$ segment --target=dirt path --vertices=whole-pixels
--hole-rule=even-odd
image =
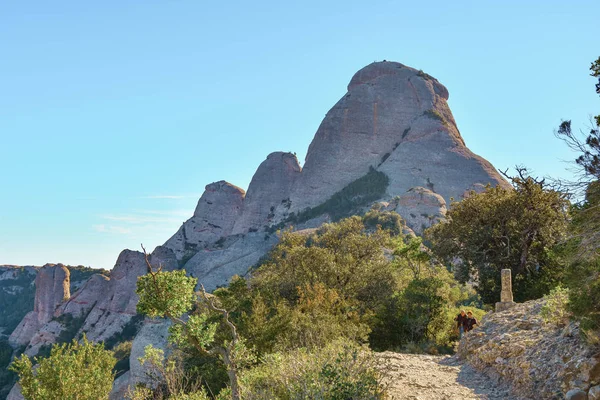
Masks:
[[[474,399],[497,400],[503,399],[526,400],[511,394],[509,389],[498,384],[460,361],[454,356],[437,356],[402,354],[389,352],[379,353],[382,359],[382,363],[389,372],[387,380],[389,397],[396,400],[406,399],[419,400],[464,399]]]

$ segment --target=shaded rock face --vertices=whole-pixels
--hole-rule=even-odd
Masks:
[[[568,393],[585,393],[595,386],[600,385],[600,352],[586,344],[580,333],[578,324],[573,322],[563,327],[544,323],[539,313],[545,301],[544,299],[514,305],[509,311],[489,313],[482,320],[480,325],[465,335],[459,344],[458,355],[474,367],[495,379],[501,379],[509,383],[517,395],[539,399],[563,398]]]
[[[201,249],[232,233],[233,227],[241,212],[245,195],[245,191],[225,181],[219,181],[206,186],[205,190],[198,203],[192,218],[185,222],[175,234],[164,245],[174,252],[178,260],[186,259]]]
[[[171,325],[169,321],[158,319],[151,319],[147,318],[144,323],[141,329],[133,341],[130,358],[130,369],[129,373],[128,386],[133,389],[139,383],[143,383],[152,387],[156,385],[147,375],[147,367],[142,366],[139,359],[144,356],[146,346],[151,345],[156,348],[164,349],[166,357],[169,355],[168,346],[168,338],[169,334],[168,329]]]
[[[243,234],[253,229],[261,228],[266,225],[270,225],[288,210],[290,206],[289,197],[293,186],[301,172],[301,168],[295,155],[291,153],[276,152],[270,154],[267,158],[259,167],[253,177],[245,197],[242,214],[234,225],[233,234]]]
[[[62,302],[70,297],[69,283],[69,271],[64,265],[60,264],[53,265],[47,264],[39,270],[35,280],[36,291],[34,303],[34,310],[29,312],[9,337],[9,343],[15,347],[28,344],[41,327],[52,319],[58,307]]]
[[[449,203],[450,197],[460,199],[463,193],[475,183],[508,185],[487,161],[469,151],[464,144],[447,104],[448,92],[437,80],[419,71],[396,62],[376,62],[358,71],[349,84],[348,91],[328,113],[319,128],[309,148],[301,175],[293,189],[291,197],[291,210],[295,211],[320,204],[349,183],[366,174],[370,165],[385,173],[391,181],[387,192],[392,196],[401,194],[414,187],[424,187],[440,195]]]
[[[136,307],[139,298],[135,292],[138,277],[146,274],[148,269],[143,252],[124,250],[119,256],[115,266],[111,271],[109,285],[103,293],[99,293],[96,303],[89,313],[82,328],[90,340],[97,341],[103,341],[120,332],[136,313]],[[178,265],[174,254],[170,249],[160,246],[148,258],[153,267],[161,265],[165,271],[177,269]]]

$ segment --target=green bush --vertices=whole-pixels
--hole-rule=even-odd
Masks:
[[[320,349],[309,351],[305,349],[299,349],[285,353],[276,353],[265,356],[260,365],[244,372],[240,379],[244,389],[244,399],[250,400],[259,399],[279,399],[283,400],[302,399],[329,400],[362,399],[383,399],[385,394],[381,382],[381,376],[376,367],[377,362],[373,354],[368,348],[359,346],[351,342],[343,341],[336,341]]]
[[[544,296],[545,303],[541,308],[540,314],[544,322],[559,325],[564,325],[568,322],[569,314],[568,308],[569,298],[569,289],[559,286],[551,290],[549,294]]]
[[[596,258],[591,260],[581,260],[573,263],[569,268],[569,272],[567,278],[567,282],[569,289],[569,301],[568,308],[576,319],[580,321],[582,330],[587,331],[590,337],[596,336],[600,330],[600,258]]]
[[[82,344],[74,341],[70,344],[53,345],[49,358],[34,359],[39,365],[34,370],[32,362],[25,354],[14,361],[10,369],[18,374],[22,393],[26,400],[90,400],[107,399],[112,387],[114,376],[112,370],[116,361],[111,351],[105,350],[103,344],[95,344],[88,342],[84,335]]]

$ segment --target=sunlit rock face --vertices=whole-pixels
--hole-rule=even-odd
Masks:
[[[261,163],[253,177],[244,200],[243,211],[240,217],[234,225],[233,234],[241,234],[270,225],[274,222],[279,220],[289,207],[288,203],[292,187],[301,174],[301,168],[295,155],[291,153],[275,152],[269,155],[266,160]]]
[[[458,200],[475,183],[507,184],[489,162],[471,152],[465,145],[447,103],[448,90],[434,78],[420,71],[395,62],[375,62],[357,72],[351,80],[347,92],[327,114],[320,126],[309,148],[301,175],[293,189],[291,197],[292,212],[320,204],[349,183],[366,173],[371,166],[383,172],[390,178],[389,195],[400,195],[414,187],[424,187],[440,195],[449,203],[451,196]]]
[[[216,242],[222,237],[230,235],[236,222],[240,216],[242,210],[245,194],[243,189],[224,181],[219,181],[206,186],[205,190],[198,203],[193,216],[183,224],[177,232],[164,245],[174,252],[178,260],[188,258],[201,249]]]
[[[34,310],[28,313],[17,327],[11,334],[9,338],[9,342],[12,346],[16,347],[28,344],[42,326],[51,320],[55,313],[58,306],[64,301],[70,297],[70,283],[69,279],[70,275],[68,268],[61,264],[46,264],[44,267],[40,268],[35,279],[36,291],[34,305]]]

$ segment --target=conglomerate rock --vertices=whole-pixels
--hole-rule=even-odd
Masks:
[[[57,307],[64,301],[70,297],[69,269],[61,264],[47,264],[39,270],[35,280],[36,291],[33,311],[29,312],[9,337],[9,343],[15,347],[28,344],[33,337],[43,325],[50,321],[55,314]]]
[[[348,86],[348,91],[327,114],[310,145],[301,174],[292,191],[290,208],[295,211],[320,204],[349,183],[366,174],[371,166],[386,174],[391,181],[387,191],[391,196],[399,195],[414,187],[424,187],[440,195],[449,203],[451,196],[458,200],[474,184],[508,185],[489,162],[471,152],[465,145],[447,103],[448,90],[434,78],[422,72],[399,63],[385,61],[372,63],[356,73]]]
[[[241,215],[234,225],[233,234],[243,234],[253,229],[261,228],[266,225],[270,225],[280,216],[285,214],[289,208],[289,197],[293,185],[301,174],[301,168],[295,155],[291,153],[275,152],[269,155],[266,160],[260,164],[251,181],[243,203],[243,210]]]
[[[174,252],[178,260],[185,259],[208,245],[212,244],[221,238],[231,234],[234,226],[241,213],[245,195],[245,191],[225,181],[219,181],[206,186],[205,191],[199,200],[193,216],[183,224],[180,228],[164,245]]]
[[[577,323],[571,322],[564,327],[545,323],[539,314],[545,300],[537,300],[515,305],[510,310],[487,314],[479,326],[464,336],[458,347],[458,355],[477,369],[496,379],[501,379],[509,383],[516,394],[527,397],[543,399],[563,398],[568,392],[580,390],[586,392],[593,386],[600,384],[600,353],[584,341]]]
[[[427,228],[444,219],[447,211],[446,202],[442,196],[422,187],[416,187],[410,189],[405,193],[393,199],[387,208],[391,208],[403,217],[406,223],[415,233],[420,234]]]

